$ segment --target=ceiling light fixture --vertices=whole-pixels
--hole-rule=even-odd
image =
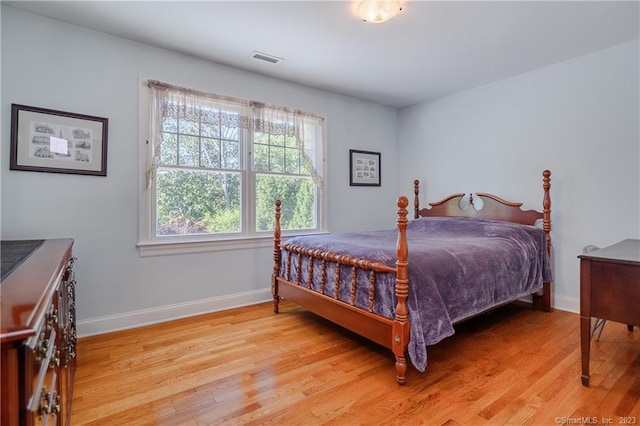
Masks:
[[[403,7],[399,0],[364,0],[358,5],[357,12],[360,17],[366,22],[375,23],[382,23],[388,21],[399,13]]]

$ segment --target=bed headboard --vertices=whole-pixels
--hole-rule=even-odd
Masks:
[[[546,169],[543,173],[543,196],[542,211],[530,210],[525,211],[521,210],[522,203],[506,201],[494,195],[486,193],[469,194],[466,198],[464,193],[454,194],[434,203],[429,203],[431,208],[420,209],[419,202],[419,181],[415,179],[414,184],[415,202],[414,200],[415,219],[422,217],[476,217],[507,221],[527,225],[536,225],[536,221],[542,220],[542,228],[545,234],[547,253],[551,259],[552,254],[551,229],[550,171]],[[534,307],[550,311],[552,307],[552,296],[551,283],[544,283],[543,293],[534,295],[533,300]]]
[[[414,218],[425,217],[476,217],[506,221],[528,225],[535,225],[538,220],[543,220],[543,228],[548,235],[551,227],[550,214],[551,203],[549,194],[550,186],[550,171],[546,169],[543,173],[543,187],[544,193],[542,211],[521,209],[522,203],[507,201],[489,193],[471,193],[467,195],[463,193],[453,194],[437,202],[429,203],[430,208],[419,208],[419,180],[414,180]]]

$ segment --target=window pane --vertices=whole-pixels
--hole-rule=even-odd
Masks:
[[[199,167],[199,141],[197,137],[191,136],[186,136],[180,135],[178,141],[179,149],[178,153],[179,157],[179,165],[186,166]]]
[[[270,137],[270,144],[276,146],[284,146],[284,137],[283,135],[279,135],[271,134]]]
[[[177,120],[174,118],[165,118],[162,122],[162,130],[165,132],[170,132],[177,133],[177,128],[178,128],[177,124]]]
[[[313,165],[311,159],[307,156],[301,155],[301,169],[300,173],[303,174],[307,175],[311,175],[313,171]]]
[[[261,172],[269,172],[269,148],[268,146],[256,144],[254,147],[254,170]]]
[[[219,137],[219,134],[214,136],[214,132],[218,132],[220,121],[219,122],[220,111],[215,109],[207,108],[203,108],[200,112],[201,130],[201,134],[205,135],[205,134],[211,137]]]
[[[296,148],[298,147],[297,140],[294,136],[289,134],[285,138],[285,146],[292,148]]]
[[[183,171],[159,169],[156,183],[157,213],[156,235],[169,235],[209,234],[216,233],[236,233],[241,231],[240,208],[240,199],[241,177],[240,173],[215,173],[195,171]]]
[[[284,173],[284,148],[271,147],[270,152],[270,171],[276,173]]]
[[[238,114],[226,112],[222,112],[220,117],[221,125],[221,137],[225,139],[238,140],[238,128],[240,121]]]
[[[254,135],[254,143],[264,144],[268,144],[268,138],[266,134],[265,133],[256,131],[253,135]]]
[[[215,138],[219,138],[220,136],[219,126],[216,124],[202,123],[200,132],[202,136],[207,137]]]
[[[161,164],[168,165],[177,165],[177,137],[175,134],[165,133],[163,136],[163,140],[161,146]]]
[[[202,150],[202,155],[201,162],[203,167],[214,168],[220,168],[220,144],[219,140],[213,139],[204,138],[201,140]]]
[[[311,229],[316,227],[316,215],[315,186],[311,178],[307,177],[279,176],[257,174],[256,179],[256,230],[261,231],[269,231],[274,229],[275,225],[274,211],[275,207],[275,200],[280,199],[282,203],[281,208],[281,226],[283,230],[298,229]]]
[[[290,174],[299,174],[299,150],[295,149],[285,148],[285,173]]]
[[[222,140],[222,167],[229,169],[239,169],[241,164],[240,159],[240,154],[239,143],[235,141],[226,141]]]
[[[182,119],[183,120],[179,120],[179,124],[178,129],[179,129],[179,133],[193,135],[198,135],[199,133],[199,122],[197,121],[186,120]]]

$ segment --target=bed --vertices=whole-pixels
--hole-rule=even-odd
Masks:
[[[521,209],[522,203],[510,202],[489,193],[454,194],[421,209],[419,202],[419,181],[414,181],[414,220],[408,220],[409,198],[401,195],[397,201],[397,225],[394,229],[366,232],[299,236],[282,241],[280,218],[281,202],[276,200],[272,281],[273,311],[279,313],[279,302],[283,298],[392,350],[395,356],[396,382],[405,385],[408,360],[418,371],[426,371],[428,347],[453,334],[456,323],[510,302],[532,295],[532,308],[550,311],[552,303],[550,170],[543,173],[543,199],[541,211]]]

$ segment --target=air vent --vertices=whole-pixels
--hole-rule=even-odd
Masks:
[[[283,58],[281,58],[263,53],[255,51],[254,51],[251,56],[252,58],[263,61],[269,62],[275,64],[283,60]]]

